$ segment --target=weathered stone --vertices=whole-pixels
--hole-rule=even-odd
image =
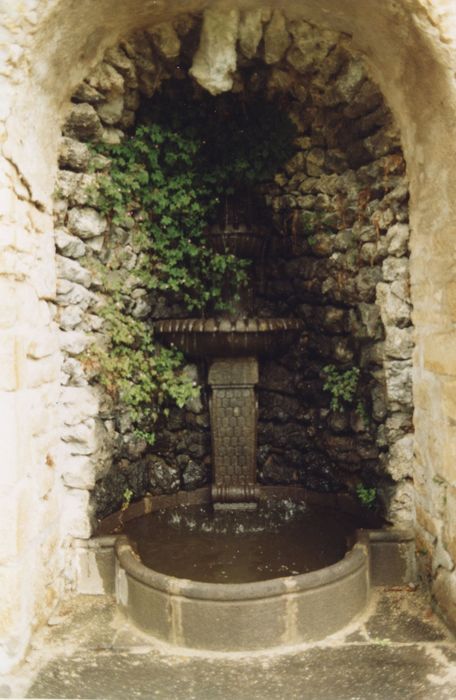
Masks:
[[[88,207],[76,208],[71,209],[68,218],[68,229],[73,234],[84,240],[94,238],[99,236],[105,232],[107,228],[107,223],[106,218],[101,215],[97,210]]]
[[[333,107],[342,103],[351,103],[366,79],[366,75],[364,67],[361,61],[357,60],[349,60],[329,90],[324,94],[323,103],[329,107]]]
[[[394,360],[385,362],[385,370],[387,393],[389,401],[405,405],[412,405],[412,366],[411,361],[404,361]]]
[[[395,481],[399,481],[405,478],[412,477],[413,471],[414,435],[406,435],[391,446],[388,457],[386,459],[386,470]]]
[[[239,21],[239,11],[235,9],[226,11],[208,8],[204,13],[199,47],[194,57],[192,66],[189,72],[197,81],[204,88],[214,95],[230,90],[233,84],[233,75],[236,69],[237,58],[236,49]]]
[[[81,172],[87,170],[90,159],[90,151],[86,144],[71,138],[63,137],[59,154],[59,167]]]
[[[411,358],[414,346],[414,330],[412,327],[404,328],[388,327],[387,329],[385,343],[385,352],[387,356],[396,359],[400,359],[407,360]]]
[[[150,34],[156,47],[163,56],[168,59],[173,59],[178,57],[181,49],[181,43],[179,37],[171,23],[162,23],[157,25],[156,25],[150,30]]]
[[[376,294],[377,304],[379,305],[382,319],[385,326],[397,326],[401,328],[409,326],[411,322],[411,305],[404,297],[405,288],[396,282],[391,285],[384,283],[377,284]]]
[[[152,494],[172,493],[178,490],[180,486],[180,476],[178,468],[174,465],[168,464],[165,460],[160,457],[154,455],[148,458],[147,464],[149,477],[149,487]]]
[[[87,288],[89,288],[91,284],[91,273],[77,262],[68,258],[57,255],[56,257],[57,269],[59,277],[66,280],[80,284]]]
[[[62,279],[59,279],[57,285],[57,300],[59,305],[64,306],[77,306],[84,312],[95,300],[94,296],[82,285]]]
[[[102,134],[102,128],[100,120],[96,111],[92,105],[82,103],[73,105],[65,123],[63,130],[64,135],[71,138],[82,141],[87,141],[98,140]]]
[[[389,229],[388,230],[386,236],[388,255],[400,257],[405,255],[408,253],[408,249],[410,233],[409,226],[406,224],[396,224]],[[405,185],[405,192],[408,192],[407,188]]]
[[[126,84],[130,87],[137,87],[136,70],[134,61],[128,56],[121,46],[117,46],[107,50],[104,60],[112,65],[125,79]]]
[[[99,92],[105,95],[121,95],[124,89],[124,78],[113,66],[105,62],[101,62],[95,69],[86,80],[89,85]]]
[[[108,127],[103,130],[101,140],[104,143],[108,145],[118,145],[121,143],[125,136],[123,131],[119,129],[112,127]]]
[[[263,9],[246,11],[241,14],[239,25],[239,49],[247,59],[252,59],[255,55],[263,35]]]
[[[78,355],[87,349],[90,342],[89,338],[85,333],[78,331],[64,331],[59,333],[59,342],[61,350],[69,355]]]
[[[97,112],[103,123],[109,126],[112,126],[118,123],[122,116],[124,109],[124,99],[122,95],[117,95],[108,101],[104,102],[97,107]]]
[[[280,10],[274,10],[271,19],[264,32],[264,59],[267,64],[273,64],[279,62],[285,54],[291,43],[291,38],[287,28],[286,20],[283,14]]]
[[[384,260],[382,268],[383,276],[385,281],[407,280],[409,276],[409,266],[407,258],[389,257]]]
[[[381,271],[377,268],[366,267],[361,269],[356,278],[356,287],[361,301],[370,303],[375,301],[376,291],[377,285],[382,277]]]
[[[69,330],[73,329],[78,326],[81,322],[83,317],[83,311],[81,307],[72,305],[73,306],[68,306],[59,308],[57,319],[60,327],[64,330]]]
[[[78,237],[68,234],[65,229],[60,228],[55,230],[56,246],[58,251],[67,258],[80,258],[85,255],[86,247],[83,241],[81,241]]]
[[[184,490],[192,490],[200,487],[208,482],[209,473],[208,464],[197,462],[189,458],[182,472],[182,482]]]
[[[287,59],[291,66],[301,73],[305,73],[315,69],[317,65],[324,61],[330,50],[335,44],[337,40],[335,35],[331,32],[319,29],[309,24],[303,20],[297,20],[288,23],[288,29],[293,38],[293,44],[287,55]]]

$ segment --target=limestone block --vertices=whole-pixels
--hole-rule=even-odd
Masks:
[[[237,58],[236,49],[239,21],[239,11],[235,9],[226,11],[208,8],[204,13],[199,47],[194,57],[193,64],[189,72],[201,86],[208,90],[213,96],[231,90],[233,83],[232,76],[236,69]]]
[[[253,10],[244,12],[241,14],[239,26],[239,48],[243,55],[248,59],[252,59],[255,55],[263,35],[263,10]]]
[[[375,301],[377,286],[381,278],[381,271],[375,267],[364,267],[358,273],[355,281],[357,290],[361,301],[370,303]]]
[[[411,361],[403,361],[396,360],[392,361],[384,361],[387,393],[388,401],[404,405],[412,405],[412,365]]]
[[[100,139],[102,134],[102,128],[100,120],[96,111],[92,105],[82,103],[80,104],[73,104],[64,126],[63,131],[64,135],[80,141],[90,141]]]
[[[95,485],[96,470],[94,460],[87,456],[80,456],[70,455],[62,466],[62,476],[65,486],[76,489],[81,489],[92,490]]]
[[[17,307],[18,301],[17,297],[18,293],[17,284],[13,281],[6,278],[0,278],[0,297],[1,301],[0,308],[0,329],[7,329],[12,327],[16,323],[18,316],[18,311]]]
[[[95,174],[78,173],[64,170],[60,170],[57,175],[56,182],[56,192],[59,197],[66,200],[69,206],[83,206],[89,203],[93,193],[96,189],[97,178]]]
[[[414,327],[402,328],[392,327],[386,327],[385,352],[388,357],[396,359],[410,359],[412,356],[414,345]]]
[[[291,38],[288,31],[285,17],[280,10],[274,10],[271,19],[264,32],[264,59],[267,64],[273,64],[278,62],[283,58],[291,43]]]
[[[90,342],[90,338],[84,332],[78,331],[70,331],[61,331],[58,336],[60,349],[64,352],[70,355],[78,355],[86,350]]]
[[[85,490],[70,488],[66,489],[63,501],[63,524],[64,532],[70,536],[82,539],[88,539],[91,535],[92,531],[89,507],[89,492]]]
[[[382,269],[384,280],[392,282],[398,280],[408,279],[409,275],[409,267],[408,258],[388,257],[383,261]]]
[[[0,332],[0,391],[13,391],[18,388],[17,361],[17,350],[18,338],[11,332]]]
[[[88,380],[85,373],[84,367],[81,362],[71,357],[65,359],[62,365],[62,369],[61,384],[66,386],[70,383],[73,386],[79,387],[88,385]]]
[[[382,320],[385,326],[397,326],[401,328],[409,326],[411,322],[411,306],[405,297],[404,290],[400,283],[395,282],[391,285],[384,283],[378,283],[376,290],[376,299],[380,309]]]
[[[395,482],[405,478],[411,477],[413,473],[414,438],[414,437],[413,434],[405,436],[392,445],[386,461],[386,469]]]
[[[83,318],[84,313],[80,306],[76,305],[71,305],[63,308],[59,308],[58,313],[57,320],[61,329],[64,330],[71,330],[77,327],[81,322]]]
[[[82,285],[87,288],[89,288],[91,284],[91,273],[77,262],[58,255],[56,256],[57,270],[58,274],[62,279]]]
[[[330,50],[337,42],[337,35],[331,32],[314,27],[303,20],[297,20],[288,23],[288,29],[293,38],[293,44],[287,54],[287,60],[291,66],[301,73],[309,72],[324,61]]]
[[[426,369],[437,374],[456,376],[456,347],[455,336],[452,331],[447,333],[435,333],[424,338],[423,345],[423,357],[425,370]]]
[[[167,59],[173,59],[178,57],[180,52],[181,44],[179,37],[172,24],[170,23],[161,23],[154,26],[149,32],[152,38],[154,44],[160,53]]]
[[[393,487],[388,494],[381,494],[384,496],[386,508],[385,517],[387,521],[395,525],[405,527],[412,526],[415,518],[414,503],[414,492],[413,485],[408,481],[402,481]]]
[[[452,379],[443,377],[440,383],[442,400],[442,404],[444,415],[456,424],[456,379]]]
[[[76,207],[70,210],[68,218],[68,228],[71,233],[84,240],[100,236],[107,230],[107,222],[105,217],[100,214],[97,210],[90,207]]]
[[[134,62],[119,45],[107,51],[104,57],[104,62],[110,63],[124,78],[126,83],[130,88],[137,87],[136,67]]]
[[[124,100],[123,95],[117,95],[109,100],[97,106],[97,112],[102,122],[109,126],[113,126],[118,123],[122,116],[124,109]]]
[[[342,103],[350,104],[354,99],[361,88],[366,78],[366,74],[364,66],[361,61],[353,59],[349,61],[338,75],[336,80],[324,96],[323,101],[326,106],[332,107]]]
[[[63,256],[76,259],[84,256],[86,251],[86,246],[80,238],[69,234],[64,228],[58,228],[55,232],[56,245],[57,249]]]
[[[26,385],[30,388],[36,388],[55,381],[58,379],[60,370],[60,357],[58,353],[35,360],[29,359],[26,363],[25,369]]]
[[[88,167],[90,159],[90,151],[86,144],[71,138],[64,137],[60,146],[59,159],[59,166],[64,169],[66,168],[79,172],[84,172]]]
[[[92,455],[103,447],[104,442],[106,435],[106,430],[102,422],[93,418],[90,418],[81,423],[71,426],[65,425],[62,431],[62,440],[67,444],[72,455]]]
[[[62,279],[57,282],[57,300],[59,305],[64,306],[77,306],[84,312],[95,300],[95,296],[82,285]]]
[[[102,62],[95,69],[86,80],[87,84],[98,92],[107,95],[121,95],[124,91],[124,78],[110,63]]]
[[[406,255],[407,255],[410,235],[409,227],[407,224],[397,223],[388,229],[386,236],[388,255],[400,257]]]
[[[93,387],[66,387],[61,390],[60,404],[63,406],[63,420],[65,425],[70,426],[77,426],[88,418],[97,416],[99,411],[100,405],[99,391]]]
[[[28,342],[27,349],[27,357],[34,359],[39,359],[53,355],[59,348],[57,333],[53,330],[43,329],[39,330],[37,329],[34,333],[32,339]]]
[[[103,131],[101,138],[102,142],[108,145],[119,145],[122,141],[125,135],[123,131],[119,129],[111,127],[106,127]]]
[[[73,95],[73,100],[78,103],[88,103],[94,106],[104,100],[104,95],[86,82],[85,81],[80,84]]]

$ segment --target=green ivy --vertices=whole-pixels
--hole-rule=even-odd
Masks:
[[[243,101],[234,96],[208,97],[196,101],[171,100],[165,97],[147,108],[141,125],[119,145],[94,145],[93,170],[97,172],[97,190],[91,192],[92,204],[108,217],[111,232],[118,228],[128,230],[137,255],[136,267],[131,273],[122,268],[122,249],[112,256],[107,270],[99,266],[97,272],[102,275],[106,303],[101,310],[105,343],[92,346],[86,357],[100,381],[120,406],[128,410],[137,434],[151,444],[154,440],[154,427],[159,415],[168,413],[170,401],[181,407],[198,392],[183,370],[183,356],[176,351],[163,348],[155,343],[151,325],[132,316],[129,310],[128,277],[135,277],[141,287],[151,291],[159,290],[183,303],[189,311],[209,312],[227,309],[226,299],[236,299],[240,288],[246,283],[248,263],[229,254],[216,253],[208,245],[205,234],[208,226],[215,218],[223,198],[239,190],[250,189],[273,178],[276,171],[293,153],[294,126],[281,108],[263,100]],[[117,276],[109,275],[109,268],[116,271]]]
[[[377,492],[374,487],[370,488],[361,483],[356,486],[356,494],[360,502],[364,505],[369,508],[373,508],[377,497]]]
[[[330,408],[334,411],[342,411],[345,405],[353,404],[357,389],[360,375],[360,369],[355,367],[345,370],[341,370],[332,364],[324,367],[323,371],[325,378],[323,389],[331,394]]]

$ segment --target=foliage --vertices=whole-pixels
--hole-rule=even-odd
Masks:
[[[153,427],[161,413],[167,415],[169,403],[173,402],[182,408],[189,399],[196,396],[198,390],[183,370],[183,356],[175,350],[155,345],[151,328],[146,322],[134,318],[129,314],[119,293],[113,293],[113,297],[99,311],[104,320],[104,330],[108,339],[107,346],[93,345],[87,354],[86,361],[95,369],[100,382],[117,402],[128,410],[137,435],[148,443],[153,444],[155,437]]]
[[[98,146],[98,150],[111,158],[109,170],[98,178],[98,193],[95,203],[111,220],[114,225],[134,229],[136,241],[145,254],[137,274],[148,289],[158,289],[178,295],[189,310],[226,309],[224,298],[236,298],[238,291],[246,282],[247,261],[238,259],[230,253],[216,253],[208,246],[205,235],[208,224],[213,220],[224,196],[244,187],[250,188],[273,177],[276,170],[292,153],[293,125],[283,112],[264,100],[245,103],[232,96],[221,98],[208,97],[185,105],[164,98],[148,113],[148,121],[137,128],[133,135],[120,144],[112,146]]]
[[[283,110],[261,100],[242,102],[236,97],[213,98],[209,97],[183,105],[181,100],[163,98],[149,108],[142,124],[119,145],[97,144],[92,165],[97,172],[97,191],[91,193],[93,204],[108,217],[111,231],[126,230],[137,254],[135,268],[131,273],[122,268],[122,250],[116,263],[107,263],[119,273],[115,283],[106,271],[102,273],[107,300],[100,312],[104,319],[105,345],[93,345],[86,358],[107,390],[129,413],[137,434],[151,444],[154,440],[153,427],[160,414],[167,412],[170,401],[182,407],[197,391],[182,369],[184,359],[180,353],[155,345],[150,324],[131,316],[126,282],[129,276],[135,278],[143,289],[163,291],[182,301],[189,310],[221,310],[226,308],[225,298],[236,299],[239,289],[246,281],[246,261],[236,259],[233,255],[216,253],[206,244],[205,231],[214,219],[224,196],[241,187],[251,187],[272,178],[278,168],[292,153],[293,128]]]
[[[345,404],[352,404],[357,390],[359,380],[360,372],[359,368],[353,367],[347,370],[338,369],[334,364],[324,366],[323,370],[325,377],[325,382],[322,388],[331,394],[330,406],[332,410],[337,411],[343,410]]]
[[[374,487],[370,488],[361,483],[356,486],[356,493],[359,500],[362,504],[371,509],[374,506],[377,495],[377,491]]]

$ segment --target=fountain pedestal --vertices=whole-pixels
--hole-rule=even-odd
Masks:
[[[258,496],[258,487],[256,481],[257,405],[255,387],[258,382],[258,362],[255,356],[213,360],[209,369],[208,382],[212,390],[210,404],[212,439],[213,476],[212,501],[220,507],[239,508],[255,507]]]

